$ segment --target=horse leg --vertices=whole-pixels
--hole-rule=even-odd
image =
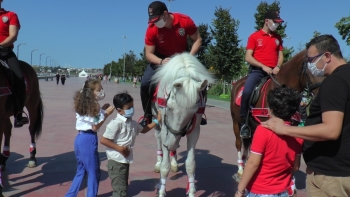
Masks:
[[[242,140],[240,136],[240,130],[238,121],[234,120],[233,123],[233,128],[236,139],[235,143],[238,155],[237,164],[238,164],[238,168],[237,177],[240,178],[241,178],[243,173],[244,167],[244,162],[243,157],[241,152],[242,150]]]
[[[157,161],[155,165],[154,172],[158,173],[160,172],[160,168],[163,157],[162,146],[161,136],[161,132],[156,129],[155,132],[155,137],[157,141]]]
[[[177,155],[176,150],[174,151],[170,151],[170,157],[171,165],[170,170],[175,173],[179,171],[178,170]]]
[[[8,159],[10,155],[10,140],[12,128],[12,124],[11,123],[10,118],[5,118],[4,120],[3,118],[4,125],[2,129],[2,132],[4,136],[4,145],[2,154],[0,155],[0,159],[1,171],[5,171],[6,167],[6,162]],[[2,141],[2,138],[1,139]]]
[[[2,140],[4,133],[10,133],[11,136],[11,133],[12,125],[10,121],[10,118],[3,118],[1,122],[5,123],[4,124],[0,130],[0,152],[1,150],[1,146]],[[0,170],[0,197],[4,197],[2,193],[3,186],[2,175],[2,171],[4,171],[4,169],[2,165],[3,162],[3,160],[6,167],[6,161],[8,157],[3,156],[3,154],[1,154],[0,161],[1,165]],[[9,153],[9,150],[8,151]]]
[[[196,192],[195,183],[194,184],[195,178],[195,170],[196,166],[195,157],[195,150],[196,144],[198,140],[200,131],[199,125],[196,126],[199,128],[195,128],[195,129],[192,133],[187,136],[187,152],[188,150],[186,161],[186,170],[188,177],[188,181],[186,190],[186,194],[190,197],[194,197],[194,193]]]
[[[31,143],[29,149],[30,156],[29,161],[27,166],[30,168],[33,168],[37,166],[37,163],[35,155],[36,155],[36,131],[35,124],[38,118],[38,114],[36,110],[38,107],[34,105],[32,106],[27,106],[27,109],[29,113],[30,122],[29,131],[31,139]]]
[[[164,155],[163,153],[163,158],[161,164],[160,175],[160,181],[157,186],[158,192],[158,197],[165,197],[166,193],[165,191],[166,185],[166,180],[169,173],[170,168],[169,157],[169,152],[167,148],[163,146],[162,148]]]

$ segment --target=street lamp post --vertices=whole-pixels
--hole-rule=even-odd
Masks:
[[[40,54],[39,66],[41,66],[41,56],[45,54],[46,53],[41,53],[43,54]]]
[[[46,58],[46,62],[45,66],[47,67],[47,59],[52,56],[47,56]]]
[[[109,78],[111,78],[111,71],[113,59],[113,57],[112,53],[113,49],[110,49],[111,53],[111,64],[110,69]]]
[[[19,60],[19,48],[21,45],[25,45],[27,43],[20,43],[17,47],[17,57]]]
[[[170,9],[170,4],[172,1],[176,1],[174,0],[166,0],[169,2],[168,7],[168,12]]]
[[[125,60],[126,46],[126,38],[129,36],[123,36],[124,40],[124,53],[123,57],[124,55],[124,59],[123,74],[123,80],[125,80]]]
[[[32,56],[33,52],[39,50],[37,49],[33,49],[31,52],[31,66],[33,66],[32,61]]]

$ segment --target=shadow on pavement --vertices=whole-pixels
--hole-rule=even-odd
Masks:
[[[36,171],[25,175],[14,178],[9,179],[8,174],[16,174],[20,173],[25,169],[28,162],[28,158],[14,152],[11,152],[11,155],[7,163],[6,171],[2,173],[3,179],[4,188],[3,192],[7,192],[17,190],[13,187],[17,186],[34,183],[41,183],[41,185],[32,187],[32,188],[10,196],[14,197],[18,197],[23,196],[37,190],[54,185],[58,185],[62,186],[70,185],[75,175],[76,171],[76,163],[74,151],[65,153],[48,157],[37,157],[37,162],[40,166],[41,170]],[[101,176],[100,181],[104,180],[108,178],[108,172],[101,169]],[[99,152],[100,161],[106,160],[106,156],[105,152]],[[83,180],[80,190],[84,189],[86,185]],[[65,189],[68,187],[64,187]],[[23,181],[21,180],[26,179]]]

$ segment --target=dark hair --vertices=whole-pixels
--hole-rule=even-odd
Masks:
[[[342,53],[340,49],[340,47],[336,39],[331,35],[329,35],[325,34],[325,35],[318,36],[314,38],[308,43],[307,43],[306,47],[308,50],[311,46],[315,45],[315,46],[319,53],[322,53],[329,52],[334,55],[334,56],[339,58],[343,58]]]
[[[125,105],[133,101],[133,98],[129,95],[127,91],[124,91],[124,92],[116,94],[113,99],[113,103],[115,107],[116,108],[123,109],[124,105]]]
[[[286,85],[283,85],[279,87],[272,90],[268,93],[267,100],[270,110],[272,110],[273,115],[284,120],[285,121],[289,121],[299,108],[300,102],[301,102],[301,98],[300,94],[296,91],[292,89],[287,87]]]
[[[94,93],[96,86],[101,84],[100,80],[96,79],[89,79],[87,80],[86,80],[81,90],[76,91],[73,98],[74,100],[74,105],[76,113],[77,113],[82,116],[87,115],[93,117],[97,115],[98,115],[99,111],[100,111],[98,102],[96,100]]]

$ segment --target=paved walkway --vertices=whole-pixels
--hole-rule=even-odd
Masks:
[[[17,197],[62,197],[69,188],[76,171],[76,163],[74,153],[73,143],[77,133],[75,129],[75,113],[73,107],[73,93],[81,88],[85,79],[81,78],[68,78],[64,86],[53,81],[40,80],[40,87],[45,107],[45,112],[42,137],[37,141],[37,154],[38,166],[34,168],[26,168],[27,160],[28,162],[30,138],[27,127],[13,130],[11,152],[11,156],[7,164],[7,170],[2,174],[5,186],[3,195]],[[196,183],[197,191],[196,196],[204,197],[233,196],[238,184],[231,176],[237,171],[237,154],[234,143],[235,139],[232,129],[232,123],[229,111],[229,103],[221,101],[209,100],[208,105],[213,106],[207,108],[206,112],[209,124],[201,127],[201,135],[197,144],[196,157]],[[140,134],[135,145],[134,162],[131,166],[129,179],[130,183],[128,196],[147,197],[156,196],[155,187],[159,179],[159,174],[152,172],[156,159],[156,142],[153,135],[153,130],[146,134]],[[167,184],[167,196],[172,197],[185,196],[185,190],[187,179],[184,163],[186,156],[186,140],[182,139],[179,150],[179,173],[170,172]],[[135,120],[142,115],[141,101],[139,95],[139,88],[133,88],[131,84],[114,84],[110,83],[103,86],[107,94],[105,99],[101,103],[109,102],[111,105],[114,94],[126,90],[133,96],[135,105]],[[101,162],[101,179],[98,197],[108,197],[112,195],[106,165],[105,147],[99,144],[99,150]],[[297,174],[297,187],[301,189],[305,188],[305,173],[305,164]],[[101,136],[108,121],[100,130],[97,136]],[[84,185],[78,196],[84,196]],[[305,196],[305,192],[301,191],[299,196]],[[109,119],[115,116],[115,112]]]

